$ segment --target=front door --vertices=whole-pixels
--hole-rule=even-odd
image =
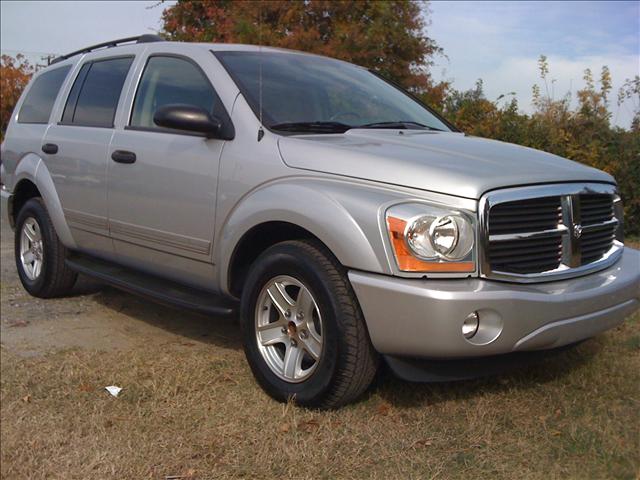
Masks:
[[[157,109],[169,104],[185,104],[198,106],[216,114],[223,107],[211,84],[199,66],[186,57],[154,54],[148,58],[136,92],[128,126],[115,132],[109,151],[108,184],[108,206],[110,231],[116,254],[123,261],[134,266],[170,276],[190,268],[193,262],[211,263],[215,216],[215,208],[219,161],[224,141],[159,127],[154,124],[153,118]]]

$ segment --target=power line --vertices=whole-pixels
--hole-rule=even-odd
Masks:
[[[2,53],[9,52],[17,54],[45,56],[50,55],[56,56],[60,55],[59,53],[51,52],[46,52],[26,51],[22,50],[4,49],[0,49],[1,54]]]

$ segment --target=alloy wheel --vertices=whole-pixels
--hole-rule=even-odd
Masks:
[[[273,373],[286,382],[299,383],[310,377],[321,360],[323,353],[323,329],[321,315],[317,304],[310,290],[300,281],[290,276],[278,276],[266,283],[258,298],[255,315],[255,336],[262,357]]]

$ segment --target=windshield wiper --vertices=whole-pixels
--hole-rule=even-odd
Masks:
[[[351,126],[343,123],[330,121],[314,121],[310,122],[289,122],[276,124],[270,126],[271,129],[290,132],[331,133],[343,133],[352,128]]]
[[[416,122],[412,121],[388,121],[384,122],[377,122],[356,126],[351,128],[380,129],[412,129],[410,128],[426,129],[436,131],[443,131],[443,130],[433,127]]]

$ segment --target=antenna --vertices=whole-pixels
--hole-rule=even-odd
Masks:
[[[263,90],[262,67],[262,5],[260,5],[259,12],[259,20],[258,18],[259,30],[258,34],[259,36],[258,54],[259,60],[259,118],[260,126],[258,132],[258,143],[262,139],[264,135],[263,120]]]

